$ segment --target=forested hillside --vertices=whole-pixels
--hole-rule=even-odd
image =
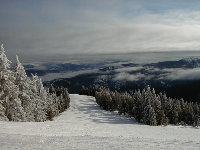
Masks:
[[[114,91],[110,91],[109,89],[101,88],[96,89],[92,87],[88,88],[82,87],[80,94],[90,95],[95,96],[97,102],[102,109],[110,111],[117,111],[121,114],[126,114],[136,119],[136,121],[144,123],[150,125],[157,125],[178,124],[187,125],[200,126],[200,105],[197,103],[187,102],[182,99],[173,99],[166,96],[167,95],[162,93],[156,94],[155,90],[149,87],[141,91],[139,90],[132,94],[125,93],[121,93]]]

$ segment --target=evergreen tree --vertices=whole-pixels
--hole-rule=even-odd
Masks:
[[[87,88],[83,87],[81,92],[87,94],[93,94],[94,89],[96,92],[95,97],[97,102],[102,109],[113,111],[111,110],[117,110],[121,114],[127,114],[132,117],[134,117],[136,121],[151,125],[156,125],[177,124],[184,124],[198,126],[200,125],[200,112],[198,104],[188,103],[181,99],[180,100],[176,99],[169,98],[164,94],[161,93],[157,95],[154,89],[151,90],[150,87],[148,87],[140,92],[140,90],[136,91],[132,96],[130,94],[126,93],[113,92],[104,88],[99,89],[91,88]]]
[[[21,121],[46,121],[47,119],[52,120],[52,118],[60,112],[64,111],[65,109],[69,107],[69,103],[70,101],[68,93],[65,88],[59,90],[60,93],[57,97],[57,93],[53,94],[47,92],[43,86],[41,79],[37,75],[33,75],[32,81],[27,75],[24,68],[20,62],[17,55],[16,58],[17,60],[15,73],[10,68],[10,64],[11,62],[7,59],[3,45],[1,45],[0,54],[0,120]],[[53,113],[53,116],[51,113],[51,116],[49,112]]]
[[[16,65],[15,78],[15,83],[19,88],[19,99],[21,100],[21,104],[24,109],[26,121],[33,121],[35,120],[34,113],[35,103],[35,99],[33,99],[34,96],[30,88],[31,82],[32,81],[28,78],[24,68],[20,62],[18,56],[16,56]]]
[[[16,81],[14,74],[10,69],[10,65],[11,63],[8,59],[5,53],[5,51],[2,43],[0,53],[0,81],[1,87],[0,92],[4,93],[2,96],[1,103],[3,103],[5,107],[5,112],[3,112],[7,117],[9,120],[14,121],[23,121],[24,117],[24,111],[22,106],[21,105],[21,101],[18,97],[19,91],[18,87],[15,84],[15,79]]]
[[[7,121],[8,119],[6,116],[5,111],[6,113],[6,103],[3,91],[1,91],[0,96],[0,121],[5,121],[3,120]]]
[[[157,125],[156,116],[155,112],[152,106],[151,105],[147,105],[144,110],[143,121],[145,124],[152,125],[154,126]]]
[[[198,104],[196,102],[194,105],[194,126],[200,126],[200,109]]]
[[[153,101],[153,107],[155,111],[156,116],[157,124],[158,125],[166,124],[166,121],[164,111],[162,109],[160,98],[159,96],[154,98],[156,99]]]

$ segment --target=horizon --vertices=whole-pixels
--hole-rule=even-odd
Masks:
[[[36,63],[46,63],[51,62],[51,63],[55,62],[60,63],[69,62],[69,63],[73,62],[77,63],[95,63],[102,62],[107,61],[105,62],[114,61],[129,61],[141,63],[146,64],[144,63],[149,63],[149,61],[153,63],[155,60],[155,62],[162,61],[171,61],[184,59],[191,58],[200,58],[200,51],[144,51],[140,52],[118,53],[88,53],[82,54],[84,53],[74,54],[24,54],[14,54],[14,53],[11,55],[7,55],[8,57],[12,62],[16,62],[16,55],[18,55],[19,58],[23,64]],[[7,50],[5,48],[6,54],[7,54]]]

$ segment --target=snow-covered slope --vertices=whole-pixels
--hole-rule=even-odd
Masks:
[[[76,95],[70,95],[71,99],[71,104],[70,108],[52,121],[42,122],[0,122],[0,150],[9,149],[25,149],[23,150],[32,149],[67,149],[71,150],[82,149],[104,149],[108,150],[113,149],[175,149],[200,149],[200,129],[195,127],[175,126],[152,126],[142,125],[135,122],[130,118],[120,116],[116,113],[107,112],[101,109],[97,106],[93,97]]]

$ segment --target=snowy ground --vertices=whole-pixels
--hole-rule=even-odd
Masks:
[[[54,149],[73,150],[82,149],[86,150],[91,149],[104,149],[108,150],[117,149],[166,149],[183,149],[187,150],[192,149],[200,149],[200,129],[195,127],[175,126],[161,126],[155,127],[138,124],[129,118],[117,115],[116,113],[107,112],[99,109],[95,102],[94,98],[86,96],[74,95],[70,95],[71,99],[71,104],[70,108],[52,121],[42,122],[38,123],[32,122],[0,122],[0,150],[15,149],[22,149],[26,150],[31,149],[49,149],[56,150]]]

